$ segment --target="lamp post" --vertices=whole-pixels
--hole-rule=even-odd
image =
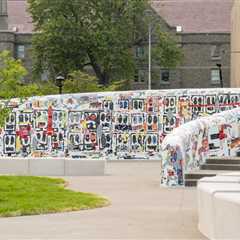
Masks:
[[[222,69],[222,64],[216,64],[217,68],[218,66],[220,79],[220,85],[222,89],[223,87],[223,82]]]
[[[151,90],[151,67],[152,69],[151,62],[151,47],[152,49],[151,43],[152,39],[151,34],[152,29],[151,22],[149,22],[148,30],[149,34],[149,40],[148,38],[149,44],[149,55],[148,53],[149,57],[148,62],[149,62],[148,71],[148,90]]]
[[[145,15],[149,18],[148,27],[148,90],[151,90],[151,77],[152,65],[151,63],[152,59],[151,61],[152,45],[152,24],[151,20],[152,12],[150,9],[146,9],[148,10],[145,10]]]
[[[58,88],[59,86],[59,94],[62,94],[62,88],[64,84],[65,79],[62,75],[58,75],[56,78],[56,82],[55,83]]]

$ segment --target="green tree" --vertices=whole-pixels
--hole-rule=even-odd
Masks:
[[[24,83],[23,79],[27,75],[27,71],[23,65],[22,64],[21,60],[17,59],[17,60],[12,57],[9,51],[3,51],[1,52],[0,53],[0,99],[5,99],[5,100],[13,98],[23,98],[36,95],[42,95],[41,91],[41,87],[35,83]]]
[[[70,74],[69,74],[67,79],[64,81],[63,92],[65,94],[71,93],[75,93],[94,92],[105,91],[105,89],[102,85],[98,84],[97,78],[95,77],[80,71],[75,71]],[[52,81],[47,81],[35,82],[38,86],[38,95],[43,95],[58,94],[58,88],[55,84],[54,81],[50,80]]]
[[[0,52],[0,99],[3,99],[0,105],[0,126],[1,128],[4,124],[6,118],[9,113],[10,109],[5,107],[5,102],[7,105],[7,100],[11,98],[17,97],[20,95],[21,91],[20,92],[21,85],[21,81],[23,78],[27,73],[26,69],[23,67],[20,60],[16,60],[12,57],[8,51],[2,51],[4,52]]]
[[[27,72],[23,66],[21,61],[14,59],[8,51],[0,52],[0,101],[0,128],[4,125],[6,117],[9,115],[10,109],[6,107],[8,105],[8,101],[13,98],[24,98],[37,95],[39,96],[43,95],[58,94],[58,89],[54,82],[55,81],[40,81],[40,82],[24,84],[22,80],[26,76]],[[84,73],[80,71],[75,71],[68,75],[69,76],[64,83],[64,93],[94,92],[100,91],[115,90],[119,90],[119,85],[124,84],[121,82],[117,82],[111,85],[107,88],[102,85],[98,84],[97,78],[88,74]]]
[[[66,75],[75,70],[82,70],[87,66],[91,66],[95,73],[98,79],[98,83],[102,85],[108,85],[113,80],[131,79],[134,76],[135,66],[133,47],[147,41],[148,19],[143,17],[146,9],[149,8],[148,0],[86,0],[82,1],[76,0],[28,0],[30,13],[31,13],[34,21],[36,33],[33,38],[33,50],[35,62],[35,72],[38,74],[45,70],[49,70],[53,75],[60,72]],[[181,59],[181,54],[174,41],[167,35],[164,36],[164,41],[160,41],[164,34],[160,31],[156,31],[155,37],[159,43],[155,46],[160,54],[156,60],[161,60],[162,65],[169,66],[175,65]]]
[[[116,81],[113,83],[107,86],[101,85],[98,83],[98,79],[96,77],[80,71],[75,71],[70,74],[69,74],[67,79],[64,81],[63,92],[64,94],[79,93],[94,92],[113,91],[122,90],[124,84],[125,86],[126,82],[127,81]],[[31,84],[30,86],[35,85],[33,86],[37,85],[37,95],[47,95],[58,94],[58,88],[53,81],[49,80],[51,81],[44,81],[36,82],[35,84]]]
[[[0,52],[0,98],[3,99],[18,97],[23,95],[22,91],[21,90],[22,84],[22,80],[27,73],[26,69],[22,66],[22,64],[20,60],[16,60],[12,57],[8,51],[2,51],[4,52]]]

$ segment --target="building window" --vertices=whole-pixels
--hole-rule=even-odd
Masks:
[[[142,70],[137,70],[135,73],[134,77],[134,81],[137,82],[145,82],[145,72]]]
[[[166,83],[167,85],[170,81],[170,73],[168,69],[162,69],[160,72],[160,79],[161,83]]]
[[[144,52],[144,47],[140,46],[137,46],[135,49],[135,55],[137,58],[141,58],[144,57],[145,51]]]
[[[220,82],[220,74],[219,69],[211,69],[211,83],[215,84],[219,84]]]
[[[211,48],[211,59],[213,60],[217,60],[221,59],[221,50],[220,45],[213,45]]]
[[[139,70],[139,82],[145,82],[145,72],[143,70]]]
[[[25,57],[25,46],[23,45],[18,45],[17,48],[17,58],[20,59],[24,59]]]
[[[138,72],[139,71],[135,71],[134,78],[134,82],[138,82],[139,77]]]
[[[46,70],[44,70],[41,74],[41,80],[43,81],[47,81],[49,78],[49,72]]]
[[[0,0],[0,15],[2,16],[6,16],[7,14],[7,0]]]

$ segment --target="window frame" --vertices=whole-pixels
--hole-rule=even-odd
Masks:
[[[211,48],[211,58],[213,61],[216,60],[221,60],[221,45],[219,44],[214,44],[216,45],[212,45]]]
[[[139,70],[136,70],[134,77],[134,82],[137,83],[145,83],[146,79],[145,80],[146,74],[147,73],[143,70],[141,69],[137,69]]]
[[[166,85],[170,84],[170,70],[166,68],[162,69],[160,71],[160,83],[162,84],[166,84]],[[163,75],[167,73],[168,75],[168,80],[166,81],[167,80],[162,80],[164,79],[163,76]]]
[[[135,57],[138,58],[143,58],[145,55],[145,50],[144,46],[136,46],[135,49]]]
[[[221,83],[220,74],[220,70],[217,68],[211,68],[210,73],[210,78],[211,84],[220,84]],[[214,79],[214,77],[216,77],[217,75],[218,79]],[[213,72],[218,73],[214,75]]]
[[[16,55],[17,59],[25,59],[26,55],[25,49],[26,51],[25,45],[21,44],[20,44],[16,46]]]

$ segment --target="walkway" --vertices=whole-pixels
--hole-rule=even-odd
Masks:
[[[108,176],[100,177],[66,177],[70,184],[70,188],[82,191],[93,192],[104,195],[111,199],[112,205],[106,208],[70,213],[11,218],[0,218],[0,238],[5,240],[10,239],[15,240],[20,239],[24,240],[31,239],[37,240],[44,239],[51,239],[72,240],[81,239],[85,240],[90,239],[120,239],[137,240],[142,239],[146,240],[155,239],[185,239],[183,240],[205,239],[197,229],[197,214],[196,191],[194,188],[184,189],[166,189],[159,186],[160,174],[159,170],[160,166],[160,162],[110,162],[107,167]]]

